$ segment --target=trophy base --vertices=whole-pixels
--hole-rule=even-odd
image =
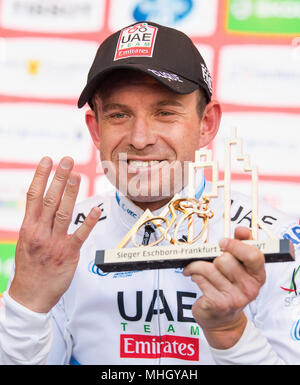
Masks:
[[[152,247],[144,246],[137,248],[127,248],[107,250],[96,250],[95,265],[104,272],[115,272],[141,270],[177,268],[182,268],[194,261],[202,260],[212,262],[218,256],[223,254],[218,244],[202,244],[196,245],[185,244],[181,245],[176,245]],[[294,261],[295,259],[293,244],[287,239],[276,240],[254,241],[244,241],[242,242],[254,245],[260,249],[265,254],[265,263]]]

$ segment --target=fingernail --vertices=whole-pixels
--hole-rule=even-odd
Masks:
[[[50,158],[48,157],[43,157],[40,162],[40,165],[44,167],[49,167],[51,164],[52,163]]]
[[[222,249],[226,249],[229,242],[229,239],[225,238],[223,238],[219,243],[220,248]]]
[[[70,169],[72,166],[72,162],[70,158],[65,158],[61,161],[60,166],[61,168],[66,169]]]
[[[96,207],[91,210],[91,215],[94,219],[95,218],[99,217],[100,212],[98,211],[101,210],[97,207]]]
[[[78,183],[78,177],[75,175],[71,175],[68,180],[68,183],[73,186],[77,185]]]

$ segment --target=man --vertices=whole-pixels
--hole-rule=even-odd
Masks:
[[[86,122],[108,177],[115,187],[110,192],[91,198],[74,208],[80,181],[80,176],[72,171],[73,159],[63,157],[46,194],[45,189],[52,165],[51,159],[46,157],[41,160],[27,195],[26,211],[16,251],[15,270],[9,289],[4,293],[0,325],[1,363],[50,364],[200,364],[228,363],[237,364],[278,364],[299,362],[300,356],[296,301],[285,302],[287,293],[279,286],[287,286],[292,278],[295,297],[297,262],[264,265],[264,256],[258,249],[240,242],[251,237],[248,228],[235,227],[233,239],[222,239],[223,197],[212,202],[211,241],[219,242],[224,253],[212,263],[201,261],[191,263],[184,269],[169,269],[108,273],[104,273],[94,265],[95,249],[114,249],[146,209],[157,215],[176,193],[185,196],[186,176],[185,162],[194,161],[194,151],[209,144],[217,133],[221,116],[220,104],[212,99],[211,81],[205,63],[190,39],[181,32],[149,22],[133,24],[112,35],[100,46],[89,74],[87,84],[79,100],[79,108],[88,102],[91,108],[86,113]],[[263,218],[280,238],[293,226],[293,220],[273,209],[264,207]],[[147,244],[160,235],[158,229],[146,225],[137,236],[138,243]],[[249,202],[243,195],[234,194],[231,212],[249,207]],[[201,197],[206,186],[203,177],[198,175],[196,196]],[[179,235],[183,241],[188,228],[181,226]],[[271,222],[266,221],[267,214],[275,220]],[[170,170],[167,178],[164,169]]]

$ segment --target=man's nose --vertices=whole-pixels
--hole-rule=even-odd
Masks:
[[[153,127],[147,118],[143,117],[136,117],[133,122],[131,127],[130,136],[130,144],[134,147],[139,150],[144,149],[146,146],[155,144],[157,137],[155,131]]]

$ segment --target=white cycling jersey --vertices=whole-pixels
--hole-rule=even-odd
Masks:
[[[49,314],[34,313],[12,300],[6,291],[3,296],[3,302],[0,312],[0,359],[2,363],[51,364],[120,364],[124,365],[153,364],[298,364],[300,360],[300,276],[299,258],[300,230],[298,219],[292,218],[264,204],[259,206],[259,218],[277,237],[290,239],[294,244],[298,258],[295,262],[266,263],[267,279],[257,298],[244,309],[249,322],[243,335],[236,345],[229,349],[221,350],[210,348],[199,325],[193,320],[191,306],[202,293],[189,277],[182,276],[182,268],[105,273],[94,265],[95,249],[113,249],[131,228],[143,211],[127,198],[119,195],[116,191],[110,190],[104,194],[88,199],[76,207],[70,229],[71,233],[82,223],[92,207],[99,206],[102,210],[102,214],[96,226],[82,248],[77,270],[69,289]],[[251,205],[248,198],[238,193],[233,193],[231,211],[232,232],[237,225],[250,226]],[[220,198],[212,199],[210,205],[215,215],[210,221],[209,237],[211,243],[217,243],[223,235],[223,200],[221,191]],[[148,243],[160,236],[157,229],[141,229],[137,239],[138,243]],[[184,225],[179,234],[183,240],[187,230]],[[199,196],[205,186],[201,185],[198,191]],[[260,237],[266,237],[260,229]]]

